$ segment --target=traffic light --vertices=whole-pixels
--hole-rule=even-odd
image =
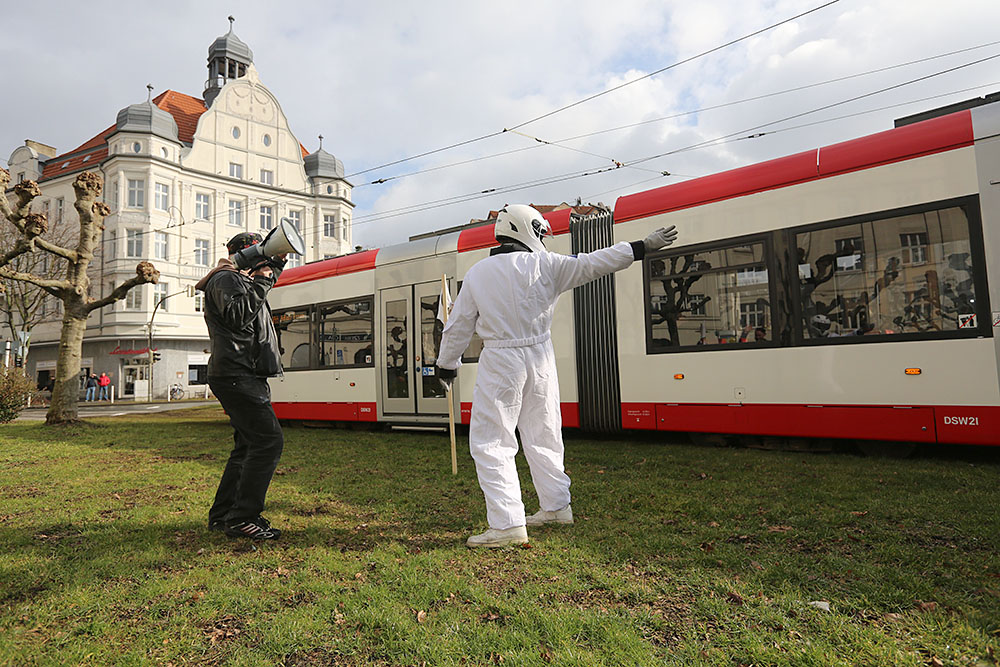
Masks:
[[[160,361],[161,359],[161,353],[157,351],[153,351],[153,359],[154,363]]]

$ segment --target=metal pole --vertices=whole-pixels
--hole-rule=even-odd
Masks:
[[[152,403],[153,381],[153,369],[154,365],[153,354],[153,330],[155,315],[159,307],[166,299],[179,294],[188,293],[187,289],[163,296],[156,304],[150,318],[147,342],[149,371],[148,376],[148,396],[147,401]],[[167,392],[169,401],[169,387]]]

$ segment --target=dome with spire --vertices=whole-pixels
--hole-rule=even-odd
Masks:
[[[179,143],[178,127],[172,115],[154,104],[150,98],[145,102],[131,105],[119,111],[117,115],[116,126],[116,132],[132,132],[155,135]],[[151,95],[152,86],[148,86]]]
[[[233,23],[235,19],[230,16],[230,29],[226,34],[219,37],[213,42],[209,49],[208,58],[210,61],[217,57],[223,57],[240,62],[247,65],[253,62],[253,56],[251,48],[236,36],[233,31]]]
[[[314,152],[307,155],[304,159],[304,166],[307,176],[314,178],[344,178],[344,163],[327,152],[322,149],[322,135],[320,138],[320,147]]]

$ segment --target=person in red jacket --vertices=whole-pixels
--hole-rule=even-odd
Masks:
[[[99,400],[109,400],[108,391],[109,393],[109,387],[111,383],[111,378],[103,371],[101,375],[98,379],[98,385],[100,389]]]

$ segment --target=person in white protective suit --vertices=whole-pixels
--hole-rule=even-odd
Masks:
[[[469,435],[470,449],[486,501],[489,530],[466,540],[469,547],[493,547],[528,542],[526,525],[573,524],[569,477],[565,474],[559,390],[550,329],[555,304],[560,294],[641,260],[647,251],[656,251],[673,243],[677,234],[673,226],[655,231],[642,241],[624,242],[586,254],[567,256],[546,251],[543,242],[551,227],[538,211],[528,205],[508,205],[499,212],[494,228],[495,237],[502,244],[468,271],[443,332],[437,363],[441,382],[449,391],[474,331],[484,340],[474,391]],[[540,511],[526,518],[514,461],[518,446],[515,428],[520,431],[523,447],[540,504]]]

